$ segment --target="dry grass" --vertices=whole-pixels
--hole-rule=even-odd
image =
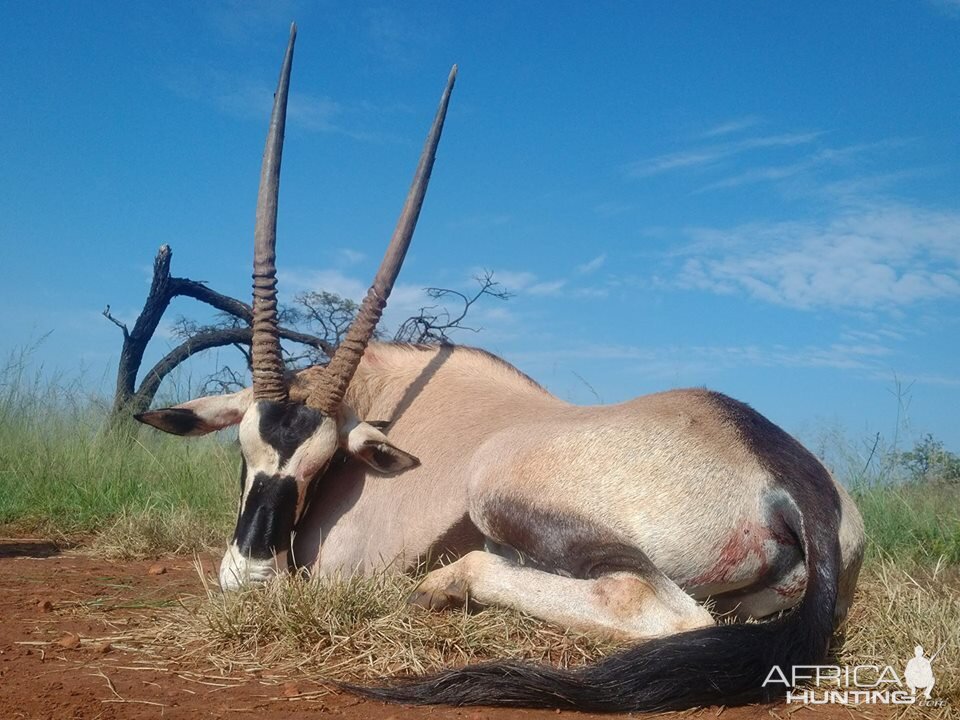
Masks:
[[[136,646],[156,663],[170,658],[183,673],[192,665],[195,670],[216,677],[254,674],[269,682],[295,681],[322,684],[326,679],[368,681],[399,673],[422,673],[488,659],[511,657],[569,667],[585,664],[617,649],[616,645],[557,628],[520,613],[494,607],[476,612],[430,613],[406,606],[405,599],[417,581],[412,577],[385,574],[370,578],[354,578],[338,581],[280,577],[266,586],[224,595],[206,577],[207,593],[179,609],[161,614],[162,624],[137,631]],[[909,709],[911,716],[935,719],[956,717],[960,702],[960,643],[956,640],[960,621],[960,571],[956,566],[909,571],[888,561],[868,564],[862,576],[857,598],[834,662],[853,665],[890,665],[901,673],[916,644],[923,644],[928,656],[944,645],[933,666],[937,681],[934,696],[947,702],[939,707]]]
[[[413,577],[383,573],[375,577],[328,580],[281,576],[267,585],[224,595],[208,580],[208,593],[195,604],[176,612],[168,626],[149,641],[176,650],[179,661],[192,657],[226,672],[269,668],[271,675],[299,679],[367,680],[399,673],[425,673],[448,666],[508,656],[572,667],[592,660],[615,648],[613,644],[554,627],[534,618],[502,608],[434,613],[407,606],[405,600],[417,582]]]
[[[116,560],[148,558],[165,553],[179,554],[207,551],[223,546],[223,533],[221,529],[210,524],[206,517],[189,508],[159,510],[149,507],[145,509],[123,508],[109,526],[95,536],[90,543],[84,546],[85,552],[98,556]]]
[[[870,563],[862,575],[858,589],[858,596],[847,625],[845,641],[839,649],[837,661],[841,664],[859,665],[868,664],[890,665],[901,674],[916,645],[923,645],[927,658],[942,648],[932,665],[936,683],[934,697],[945,699],[951,707],[944,710],[960,713],[960,567],[938,564],[930,568],[919,566],[907,568],[887,560]]]

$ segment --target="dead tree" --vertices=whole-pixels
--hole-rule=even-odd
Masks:
[[[155,258],[151,285],[143,308],[131,330],[111,314],[109,304],[104,311],[104,316],[120,328],[123,334],[123,342],[118,368],[116,387],[108,427],[115,430],[134,414],[148,409],[163,379],[180,364],[193,355],[212,348],[242,344],[249,345],[252,332],[249,325],[252,319],[252,308],[245,303],[217,292],[198,281],[170,276],[172,252],[168,245],[162,245]],[[209,305],[243,323],[236,326],[202,330],[187,337],[149,370],[138,387],[136,382],[145,351],[172,299],[178,296],[190,297]],[[280,337],[308,345],[325,353],[331,352],[333,348],[323,340],[312,335],[281,327]]]
[[[252,311],[248,304],[214,291],[202,282],[170,276],[172,251],[168,245],[162,245],[156,255],[151,285],[143,308],[131,330],[111,314],[109,304],[102,314],[121,329],[123,336],[115,393],[108,424],[110,432],[125,427],[134,414],[148,409],[164,379],[178,366],[192,356],[209,349],[232,346],[242,354],[248,370]],[[325,363],[329,360],[357,312],[358,304],[329,291],[299,293],[293,307],[282,308],[280,314],[280,337],[300,344],[305,349],[299,354],[288,355],[283,359],[289,369]],[[456,298],[463,305],[454,313],[440,303],[425,307],[402,323],[393,337],[397,341],[421,343],[451,343],[450,333],[459,330],[479,331],[462,324],[472,306],[483,297],[506,299],[511,296],[488,273],[476,278],[480,288],[472,295],[445,288],[426,288],[427,295],[436,301]],[[178,296],[191,297],[220,311],[220,318],[216,323],[203,325],[181,318],[177,322],[176,334],[181,341],[145,373],[138,386],[137,381],[145,351],[172,299]],[[244,373],[225,365],[204,381],[204,392],[229,392],[245,387]]]

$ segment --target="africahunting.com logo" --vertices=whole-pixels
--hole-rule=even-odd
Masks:
[[[914,654],[900,673],[894,666],[868,664],[851,666],[829,665],[798,665],[785,669],[773,665],[764,682],[762,687],[775,687],[781,683],[785,688],[787,704],[866,704],[943,706],[946,701],[931,696],[935,683],[932,664],[944,646],[929,658],[925,656],[922,646],[917,645]]]

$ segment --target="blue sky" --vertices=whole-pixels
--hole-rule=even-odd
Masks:
[[[90,388],[110,387],[120,344],[119,331],[99,315],[105,305],[131,324],[145,297],[153,255],[162,242],[174,247],[173,272],[247,299],[256,183],[271,99],[290,20],[299,26],[280,203],[279,250],[282,295],[321,287],[359,298],[390,235],[450,65],[458,62],[460,74],[421,223],[386,318],[394,324],[422,304],[425,285],[471,288],[471,274],[488,268],[516,297],[480,307],[472,320],[484,331],[458,338],[501,354],[560,396],[575,402],[615,401],[671,387],[707,385],[744,400],[809,443],[838,426],[857,441],[879,431],[890,437],[897,419],[896,382],[905,387],[910,436],[932,433],[960,451],[960,73],[960,4],[953,0],[909,2],[369,3],[3,3],[0,7],[0,183],[0,297],[6,309],[0,349],[5,355],[30,346],[36,365],[81,377]],[[176,382],[188,385],[219,359],[213,356],[184,369]],[[170,347],[163,332],[150,349],[148,363]],[[197,314],[195,304],[181,300],[171,313]]]

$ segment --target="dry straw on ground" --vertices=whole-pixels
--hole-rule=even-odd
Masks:
[[[156,509],[148,507],[134,511],[125,509],[101,532],[95,535],[85,550],[93,555],[114,560],[122,560],[151,558],[164,553],[177,554],[207,551],[222,544],[222,530],[210,524],[203,516],[189,509]]]
[[[937,564],[931,568],[920,567],[906,568],[887,560],[872,563],[865,569],[858,587],[857,599],[846,627],[843,644],[839,646],[836,660],[838,664],[860,665],[871,664],[892,666],[901,676],[907,661],[913,656],[915,646],[922,645],[928,658],[939,650],[931,666],[937,682],[932,697],[944,700],[944,706],[924,709],[926,717],[960,717],[960,567]],[[917,712],[918,708],[910,708],[911,712]]]
[[[212,585],[197,607],[190,607],[177,622],[176,637],[184,649],[222,669],[242,667],[266,667],[313,679],[366,680],[399,673],[422,673],[453,665],[507,656],[574,667],[613,649],[613,644],[557,628],[536,619],[502,608],[431,613],[405,603],[417,580],[408,576],[390,573],[372,577],[329,580],[280,577],[264,587],[224,595]]]
[[[431,613],[407,606],[404,600],[417,581],[407,576],[381,575],[371,578],[353,578],[334,582],[282,576],[267,586],[224,595],[208,579],[207,594],[159,617],[162,622],[140,632],[136,645],[156,663],[168,658],[180,668],[227,677],[254,673],[273,682],[296,681],[322,684],[325,679],[370,681],[396,674],[416,674],[488,659],[509,657],[570,667],[587,663],[617,649],[616,645],[554,627],[530,617],[504,609]],[[943,646],[934,663],[935,697],[946,701],[941,707],[908,709],[912,717],[943,718],[960,716],[960,647],[956,635],[960,624],[960,573],[956,567],[908,570],[887,561],[871,562],[863,573],[856,602],[843,636],[838,636],[834,663],[891,665],[900,673],[918,643],[930,653]]]

